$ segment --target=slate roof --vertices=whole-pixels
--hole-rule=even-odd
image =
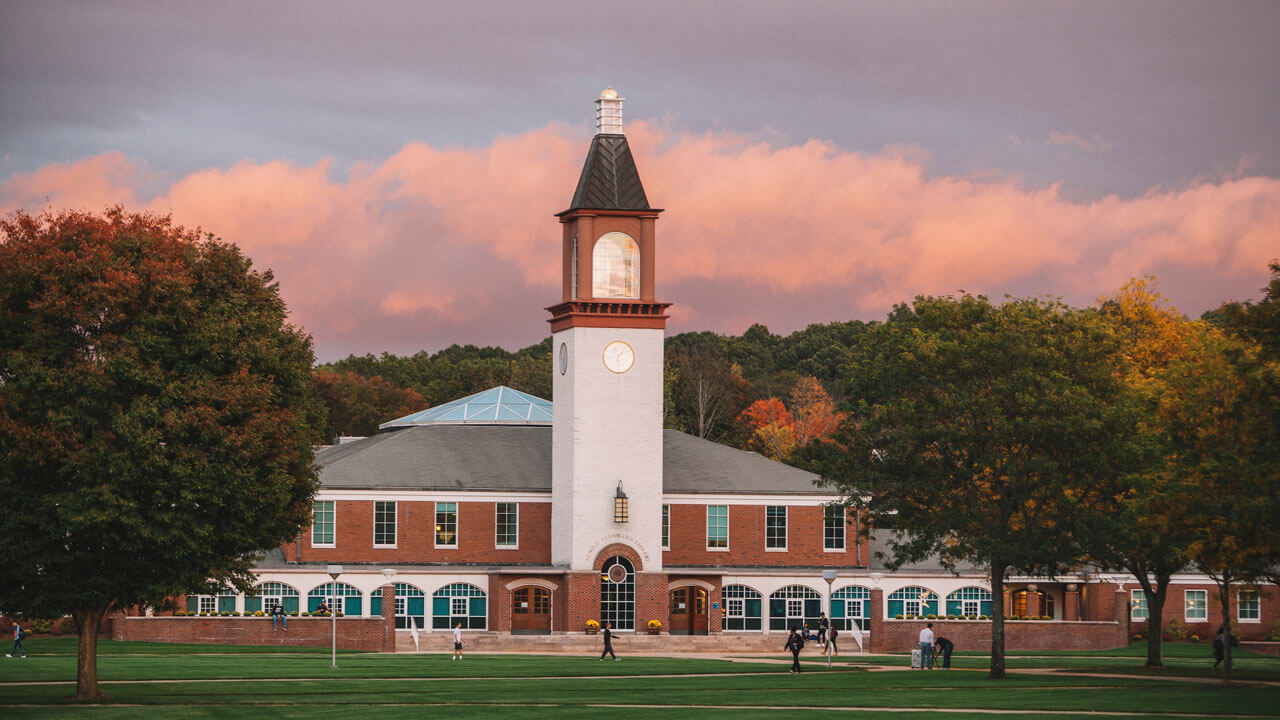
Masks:
[[[323,489],[380,489],[551,492],[551,425],[491,425],[439,424],[407,427],[349,443],[324,448],[315,454]],[[816,475],[749,453],[672,430],[663,430],[663,484],[665,493],[829,495],[833,493],[815,485]]]
[[[569,208],[559,215],[581,209],[610,210],[650,210],[625,134],[598,134],[592,140],[580,178]]]
[[[553,419],[551,402],[505,386],[498,386],[487,390],[381,424],[380,430],[428,424],[510,424],[549,423]]]

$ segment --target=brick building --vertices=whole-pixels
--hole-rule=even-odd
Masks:
[[[187,610],[254,612],[278,603],[287,611],[312,611],[323,601],[353,617],[393,616],[397,632],[444,630],[460,623],[468,630],[516,634],[580,633],[589,621],[610,621],[619,632],[642,630],[654,619],[670,634],[766,633],[817,621],[820,612],[876,649],[907,649],[924,616],[959,617],[951,634],[988,638],[991,597],[984,571],[975,567],[946,572],[928,563],[890,573],[876,561],[877,540],[862,537],[857,519],[831,504],[840,500],[808,473],[749,453],[662,428],[664,303],[655,296],[656,209],[650,207],[621,125],[621,99],[610,88],[597,101],[597,130],[569,208],[561,213],[562,297],[550,309],[555,404],[502,386],[387,423],[379,434],[324,448],[316,456],[322,482],[311,528],[260,562],[258,594],[188,597]],[[1007,584],[1006,613],[1055,620],[1060,631],[1010,629],[1010,638],[1031,647],[1122,644],[1131,632],[1128,622],[1146,617],[1131,577],[1092,575],[1064,579],[1012,578]],[[1215,593],[1207,577],[1179,577],[1169,595],[1169,611],[1206,637],[1217,620]],[[1242,589],[1234,612],[1248,636],[1259,637],[1276,617],[1277,597]],[[342,565],[336,582],[328,573],[329,565]]]

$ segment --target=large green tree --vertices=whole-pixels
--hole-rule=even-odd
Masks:
[[[97,699],[96,632],[106,612],[224,583],[246,588],[255,554],[296,535],[308,520],[317,483],[310,442],[323,419],[312,395],[310,338],[287,321],[287,312],[270,272],[257,272],[235,246],[172,225],[169,218],[131,214],[115,207],[102,215],[71,212],[34,216],[20,212],[0,223],[0,535],[0,604],[6,611],[46,616],[73,615],[79,629],[78,698]]]
[[[1126,447],[1117,441],[1128,431],[1129,417],[1118,401],[1123,389],[1109,365],[1115,337],[1093,311],[1072,309],[1056,302],[1027,299],[993,305],[985,297],[923,298],[894,309],[887,321],[869,329],[844,372],[850,415],[831,442],[814,443],[799,456],[857,505],[865,507],[873,526],[892,530],[890,567],[936,555],[946,564],[972,562],[988,567],[993,601],[990,677],[1005,677],[1003,583],[1009,572],[1052,575],[1073,564],[1081,555],[1080,519],[1095,507],[1104,480],[1118,472]]]

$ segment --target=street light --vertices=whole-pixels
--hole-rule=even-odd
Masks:
[[[338,578],[343,571],[342,565],[329,565],[327,568],[327,573],[332,579],[331,587],[333,591],[332,596],[335,601],[334,606],[329,608],[332,622],[332,655],[331,668],[336,669],[336,621],[337,613],[336,608],[337,588],[336,586]]]
[[[837,570],[833,569],[829,569],[822,572],[822,576],[828,585],[828,621],[830,630],[834,630],[834,614],[833,609],[832,586],[838,575]],[[832,655],[832,645],[829,631],[826,640],[826,646],[825,650],[827,658],[827,666],[830,670]]]

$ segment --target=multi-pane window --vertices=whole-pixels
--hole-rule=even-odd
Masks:
[[[770,629],[775,630],[800,629],[803,624],[808,624],[811,629],[817,627],[823,604],[820,595],[812,589],[805,586],[793,585],[782,588],[769,596],[769,617]]]
[[[844,507],[837,505],[833,506],[829,505],[824,507],[824,549],[830,551],[845,550],[845,532],[846,528]]]
[[[946,615],[967,616],[990,615],[992,611],[992,599],[990,591],[985,588],[974,586],[970,586],[955,590],[946,596],[945,611]]]
[[[1195,590],[1189,589],[1185,591],[1185,618],[1187,622],[1198,621],[1204,621],[1208,619],[1207,595],[1207,590]]]
[[[762,626],[762,597],[759,592],[746,586],[738,585],[729,585],[724,587],[723,594],[725,601],[725,616],[723,621],[725,630],[760,630]]]
[[[728,516],[729,510],[728,505],[712,505],[707,507],[707,517],[706,528],[708,548],[728,548],[729,536]]]
[[[217,611],[217,598],[214,596],[199,596],[199,600],[198,611],[202,613],[213,613]]]
[[[888,617],[906,616],[911,615],[919,616],[938,613],[940,601],[939,596],[930,590],[919,586],[909,586],[895,591],[887,597],[887,611]]]
[[[1149,614],[1145,593],[1140,589],[1131,590],[1130,614],[1131,620],[1148,620]]]
[[[487,595],[483,590],[476,586],[465,583],[453,583],[433,593],[432,600],[432,627],[436,629],[452,628],[461,623],[463,629],[473,629],[484,630],[487,626]]]
[[[335,541],[334,534],[334,522],[335,518],[334,501],[316,501],[314,506],[313,515],[312,536],[311,540],[313,545],[333,545]]]
[[[374,501],[374,546],[396,546],[396,519],[397,503],[393,501]]]
[[[765,545],[767,549],[787,549],[787,508],[783,506],[766,506]]]
[[[435,536],[435,546],[440,547],[457,547],[457,502],[438,502],[434,505],[436,509]]]
[[[593,250],[593,297],[611,297],[638,298],[640,281],[640,256],[637,244],[631,237],[619,232],[610,232],[598,239]]]
[[[274,607],[279,605],[284,612],[289,613],[299,611],[299,593],[295,588],[278,582],[262,582],[256,589],[256,595],[246,596],[245,601],[245,612],[251,612],[262,611],[269,614]]]
[[[516,548],[518,544],[518,503],[500,502],[496,504],[496,547]]]
[[[832,596],[831,609],[831,622],[833,626],[841,630],[848,630],[855,629],[866,630],[869,626],[869,620],[867,616],[867,609],[870,597],[870,591],[866,587],[852,586],[835,591]]]
[[[613,623],[613,630],[633,630],[635,626],[635,579],[634,568],[626,557],[616,556],[610,558],[603,564],[600,585],[600,621],[602,625],[607,621]],[[620,566],[624,572],[611,572],[615,566]]]
[[[1243,622],[1260,621],[1260,605],[1259,596],[1256,591],[1240,591],[1238,597],[1238,619]]]
[[[363,596],[358,589],[345,583],[335,582],[329,582],[312,589],[308,595],[308,612],[316,613],[322,601],[332,612],[341,612],[346,615],[358,616],[363,614]]]
[[[670,505],[662,504],[661,521],[661,547],[664,549],[670,549]]]

